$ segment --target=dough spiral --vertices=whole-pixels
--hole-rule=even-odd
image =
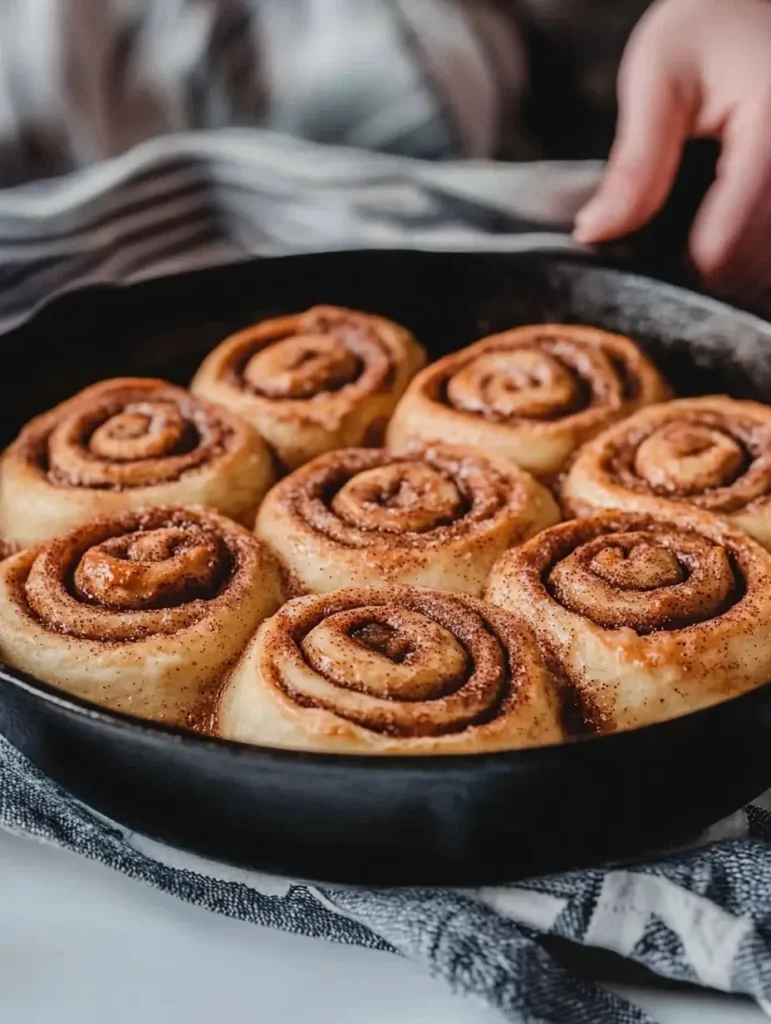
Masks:
[[[543,647],[555,657],[578,700],[587,725],[597,731],[625,729],[673,717],[749,690],[771,679],[771,555],[751,539],[707,512],[666,510],[654,516],[608,511],[555,526],[505,555],[493,567],[486,593],[488,600],[530,621]]]
[[[548,324],[519,327],[481,340],[428,366],[415,377],[397,408],[387,433],[390,447],[402,447],[411,441],[443,440],[450,443],[467,444],[507,458],[542,478],[559,472],[575,448],[613,422],[642,406],[667,399],[669,391],[661,375],[631,340],[590,327]]]
[[[158,379],[118,378],[95,384],[27,424],[0,460],[0,535],[24,544],[38,543],[97,515],[159,503],[206,504],[251,526],[257,506],[274,479],[270,453],[257,432],[228,411],[195,398],[183,389]]]
[[[363,586],[391,583],[412,584],[480,596],[492,563],[503,551],[559,520],[559,511],[549,492],[526,473],[504,459],[485,456],[472,449],[435,444],[394,454],[383,449],[345,449],[326,454],[297,470],[274,487],[261,507],[256,524],[257,535],[269,546],[285,569],[287,592],[294,594],[326,592],[350,585]]]
[[[384,318],[333,306],[316,306],[303,313],[268,320],[236,333],[221,343],[203,362],[191,385],[193,392],[230,408],[256,427],[272,448],[282,466],[290,471],[322,453],[341,447],[381,443],[387,421],[412,376],[425,362],[425,351],[405,328]]]
[[[473,598],[410,587],[395,587],[357,588],[293,599],[261,627],[225,685],[219,701],[218,733],[225,738],[272,746],[353,753],[394,754],[467,753],[532,746],[562,739],[557,697],[530,629],[510,616]]]
[[[562,499],[572,514],[581,514],[604,508],[616,508],[655,514],[667,505],[696,506],[724,517],[771,549],[771,407],[756,402],[734,400],[725,396],[707,396],[674,401],[645,409],[600,435],[580,452],[562,484]]]
[[[278,607],[281,599],[278,569],[272,557],[246,529],[207,509],[161,506],[97,518],[45,544],[11,556],[0,564],[0,657],[9,664],[72,694],[137,716],[175,724],[185,724],[229,665],[239,656],[258,624]]]

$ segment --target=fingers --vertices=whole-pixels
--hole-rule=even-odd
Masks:
[[[771,96],[745,105],[734,113],[725,126],[717,178],[707,195],[695,221],[690,240],[690,255],[708,287],[750,302],[756,301],[764,292],[771,291]]]
[[[695,114],[695,100],[685,82],[661,65],[655,47],[645,46],[632,51],[620,77],[619,90],[619,119],[616,137],[605,175],[598,192],[577,216],[574,234],[577,241],[589,243],[613,239],[637,230],[659,211],[671,190]]]

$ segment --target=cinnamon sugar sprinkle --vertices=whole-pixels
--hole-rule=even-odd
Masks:
[[[158,507],[99,518],[42,546],[17,577],[17,595],[28,613],[52,632],[106,642],[131,642],[156,633],[172,634],[204,619],[213,627],[218,602],[232,604],[251,587],[257,542],[233,523],[205,509]]]
[[[234,389],[243,390],[267,400],[303,402],[346,389],[354,389],[363,394],[389,391],[395,378],[394,355],[381,336],[377,320],[363,313],[342,308],[318,306],[301,314],[264,321],[251,330],[243,332],[242,342],[234,347],[223,371],[223,379]]]
[[[274,618],[269,654],[274,683],[301,707],[324,709],[363,728],[394,737],[440,736],[486,725],[501,715],[513,714],[522,698],[517,674],[522,671],[519,645],[511,618],[472,599],[408,587],[387,587],[344,591],[290,602]],[[298,676],[293,673],[294,687],[280,667],[299,656],[312,672],[325,680],[321,689],[297,689]],[[383,677],[400,679],[397,689],[384,690]]]
[[[41,470],[54,486],[113,490],[117,491],[174,480],[212,465],[240,442],[244,427],[227,412],[166,382],[138,379],[115,379],[90,388],[26,426],[10,450]]]

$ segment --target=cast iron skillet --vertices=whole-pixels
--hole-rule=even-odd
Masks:
[[[771,684],[720,706],[633,732],[522,752],[421,759],[301,754],[213,741],[102,711],[7,669],[0,671],[0,730],[40,767],[94,809],[147,835],[217,859],[308,879],[369,884],[482,884],[634,855],[682,838],[733,810],[771,784]],[[577,263],[523,256],[356,252],[271,259],[160,280],[124,289],[94,288],[62,297],[1,341],[6,369],[1,443],[10,440],[25,420],[89,382],[119,373],[158,375],[186,383],[202,355],[232,329],[261,317],[302,309],[315,302],[337,303],[391,316],[412,328],[434,356],[519,322],[553,319],[589,322],[628,333],[643,343],[682,393],[721,391],[758,398],[771,397],[771,326],[707,299],[655,282]]]

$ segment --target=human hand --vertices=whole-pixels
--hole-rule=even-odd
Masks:
[[[717,138],[722,144],[717,176],[697,215],[689,241],[690,256],[708,287],[752,303],[771,291],[771,0],[657,0],[638,24],[626,48],[619,76],[619,119],[615,141],[599,191],[576,217],[575,237],[584,243],[614,239],[638,229],[659,211],[670,192],[688,137]]]

